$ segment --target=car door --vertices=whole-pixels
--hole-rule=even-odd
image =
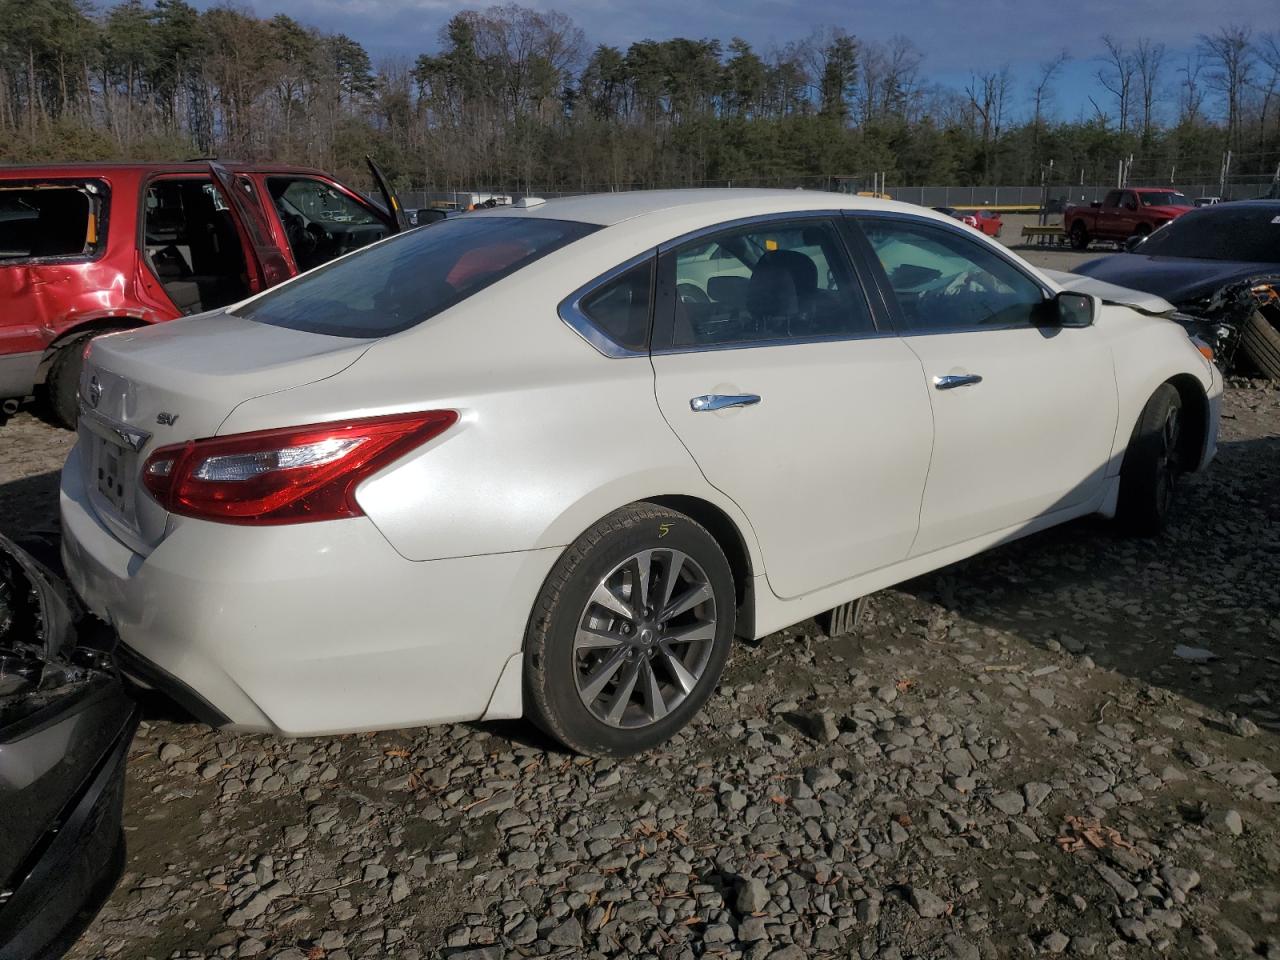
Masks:
[[[1140,205],[1137,195],[1131,191],[1124,191],[1121,195],[1116,217],[1113,224],[1116,236],[1126,238],[1133,235],[1136,231],[1140,215]]]
[[[209,163],[215,181],[227,203],[238,230],[246,242],[257,275],[251,278],[250,285],[256,292],[287,280],[293,273],[288,260],[273,238],[264,211],[251,181],[246,178],[236,178],[228,169],[217,163]]]
[[[409,228],[410,224],[409,217],[403,209],[396,194],[380,167],[371,155],[366,155],[366,163],[377,188],[382,197],[387,212],[392,221],[391,226],[391,233],[399,233]]]
[[[919,361],[896,335],[880,327],[846,251],[836,217],[792,217],[747,223],[699,235],[662,248],[652,354],[659,407],[710,483],[736,502],[748,517],[759,542],[770,588],[788,599],[904,559],[915,536],[931,443],[930,400],[922,384]],[[723,271],[707,272],[708,243]]]
[[[1037,518],[1093,502],[1101,496],[1117,420],[1117,395],[1111,352],[1095,329],[1044,326],[1051,291],[995,246],[940,223],[910,216],[855,216],[885,298],[893,304],[905,344],[919,357],[933,411],[935,443],[912,557],[1025,524]]]

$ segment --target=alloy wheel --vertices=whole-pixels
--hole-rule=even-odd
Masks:
[[[594,588],[579,619],[575,634],[573,664],[578,695],[595,718],[613,727],[635,729],[661,721],[694,691],[706,670],[715,644],[717,621],[715,594],[706,573],[694,559],[677,549],[642,549],[614,567]]]

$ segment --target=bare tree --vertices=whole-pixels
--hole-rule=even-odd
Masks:
[[[1102,58],[1104,65],[1096,74],[1097,80],[1116,100],[1120,133],[1128,129],[1132,106],[1133,87],[1136,68],[1134,56],[1126,50],[1124,43],[1116,40],[1108,35],[1102,35],[1101,40],[1106,49],[1106,55]]]
[[[1135,44],[1133,59],[1138,78],[1141,114],[1141,128],[1143,141],[1149,141],[1154,125],[1154,111],[1159,89],[1158,82],[1166,51],[1164,44],[1154,43],[1149,38],[1140,38]]]
[[[1214,35],[1201,35],[1200,44],[1205,54],[1215,67],[1208,77],[1209,84],[1222,95],[1227,107],[1227,121],[1228,143],[1236,148],[1240,143],[1242,98],[1251,79],[1255,63],[1252,41],[1252,28],[1248,26],[1229,25],[1220,28]]]
[[[965,90],[971,108],[978,122],[982,148],[984,182],[990,182],[994,146],[1001,133],[1008,96],[1011,84],[1010,69],[1007,63],[998,70],[971,76]]]
[[[1187,54],[1183,66],[1179,67],[1178,71],[1182,78],[1179,83],[1179,98],[1180,122],[1191,125],[1199,122],[1203,106],[1204,94],[1202,81],[1203,59],[1199,53]]]
[[[1261,66],[1265,68],[1265,79],[1259,81],[1256,85],[1259,95],[1258,138],[1259,152],[1265,151],[1268,118],[1272,104],[1280,94],[1280,33],[1272,33],[1261,36],[1256,47]]]
[[[1042,124],[1045,110],[1052,100],[1053,94],[1052,84],[1063,67],[1071,58],[1067,50],[1063,49],[1054,57],[1050,60],[1041,62],[1039,66],[1039,79],[1032,89],[1033,109],[1033,123],[1037,131]]]

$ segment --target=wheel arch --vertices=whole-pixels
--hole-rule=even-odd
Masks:
[[[88,319],[63,331],[47,345],[36,371],[35,384],[44,383],[55,358],[61,349],[68,344],[83,337],[107,332],[140,328],[148,325],[148,321],[140,317],[126,314],[119,314]]]
[[[754,639],[755,614],[754,569],[751,553],[741,530],[733,518],[721,508],[702,498],[689,495],[663,495],[646,498],[645,502],[653,503],[687,515],[706,529],[717,542],[728,560],[735,583],[737,610],[735,636]]]
[[[1193,374],[1181,373],[1163,381],[1176,389],[1184,412],[1191,415],[1184,416],[1178,446],[1178,454],[1184,469],[1194,471],[1200,467],[1209,433],[1211,412],[1207,393],[1201,382]]]

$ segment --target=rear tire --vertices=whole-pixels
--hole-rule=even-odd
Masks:
[[[1088,248],[1090,240],[1088,231],[1083,222],[1078,220],[1072,224],[1069,234],[1070,244],[1073,249],[1082,251]]]
[[[1251,364],[1266,376],[1273,380],[1280,381],[1280,332],[1261,311],[1255,310],[1244,324],[1240,342],[1240,347]]]
[[[64,427],[75,430],[78,419],[78,389],[84,361],[83,355],[85,347],[95,334],[89,334],[76,337],[59,347],[46,378],[46,389],[48,405],[53,418]]]
[[[1172,509],[1177,478],[1182,471],[1179,455],[1182,409],[1181,397],[1173,386],[1166,383],[1157,388],[1145,406],[1134,428],[1122,464],[1116,519],[1129,534],[1146,537],[1158,535],[1165,527]]]
[[[599,521],[566,550],[551,571],[533,608],[525,640],[525,683],[529,717],[548,734],[581,754],[619,758],[647,750],[670,738],[692,718],[715,689],[730,651],[735,624],[736,602],[732,569],[715,539],[690,517],[652,504],[640,503],[620,509]]]

